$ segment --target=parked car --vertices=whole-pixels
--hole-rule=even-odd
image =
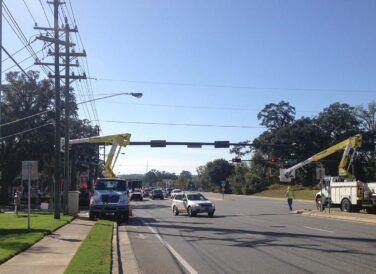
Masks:
[[[187,193],[177,193],[173,199],[172,206],[172,210],[175,216],[180,214],[178,213],[187,213],[190,217],[195,215],[199,213],[207,213],[209,217],[213,217],[215,210],[215,204],[209,200],[203,195],[201,193],[193,192],[189,192]]]
[[[171,199],[173,199],[176,193],[179,193],[183,191],[180,189],[173,189],[171,192],[170,197],[171,195]]]
[[[135,191],[131,193],[130,196],[130,200],[137,200],[142,201],[143,199],[143,194],[139,191]]]
[[[165,193],[165,197],[167,198],[171,196],[171,193],[173,189],[171,188],[166,188]]]
[[[163,201],[164,197],[162,190],[158,189],[154,189],[151,193],[151,197],[153,200],[156,199],[162,199]]]
[[[145,188],[144,190],[143,188],[142,194],[143,192],[143,197],[149,197],[150,195],[151,189],[147,188]]]

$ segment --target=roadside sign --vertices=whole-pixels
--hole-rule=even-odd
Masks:
[[[226,182],[224,181],[222,181],[221,186],[224,188],[226,184]]]
[[[29,178],[29,169],[30,171],[30,179],[33,180],[37,180],[38,178],[38,161],[22,161],[22,180],[28,180]]]

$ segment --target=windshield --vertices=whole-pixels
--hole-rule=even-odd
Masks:
[[[205,201],[208,199],[201,194],[190,194],[188,195],[187,196],[188,200],[197,201]]]
[[[163,192],[160,190],[154,190],[154,193],[158,193],[158,194]]]
[[[127,190],[125,181],[115,180],[101,180],[97,182],[95,186],[95,190],[110,190],[125,191]]]

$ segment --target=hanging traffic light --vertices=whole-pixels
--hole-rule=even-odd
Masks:
[[[239,158],[233,158],[232,161],[232,163],[240,163],[243,161]]]

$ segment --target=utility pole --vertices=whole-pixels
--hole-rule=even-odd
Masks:
[[[2,12],[3,0],[0,0],[0,152],[2,152],[2,146],[3,142],[1,138],[2,136],[1,126],[2,122]],[[0,182],[2,178],[2,165],[0,165]]]
[[[70,53],[69,48],[75,46],[75,44],[69,41],[69,32],[77,32],[77,28],[70,29],[66,18],[65,21],[65,27],[62,29],[59,28],[59,5],[64,4],[64,2],[60,2],[60,0],[55,0],[52,2],[47,2],[54,5],[54,28],[48,28],[36,27],[33,29],[54,31],[54,38],[40,35],[37,39],[47,42],[54,43],[54,52],[49,52],[49,55],[54,56],[54,63],[42,63],[36,60],[35,64],[39,65],[54,66],[54,75],[49,74],[49,78],[54,78],[55,82],[55,174],[54,203],[54,219],[60,219],[61,207],[61,163],[60,150],[61,146],[60,142],[61,132],[61,125],[60,121],[61,111],[60,88],[60,82],[61,78],[65,78],[65,108],[69,102],[70,79],[86,79],[86,75],[81,76],[69,75],[69,66],[78,66],[78,64],[70,64],[70,56],[86,56],[86,53]],[[67,158],[67,152],[69,148],[66,144],[65,151],[66,151],[65,162],[66,172],[64,173],[65,177],[64,184],[64,211],[66,214],[67,204],[67,193],[69,186],[67,181],[69,172],[69,158]],[[69,124],[66,124],[65,131],[65,144],[69,143]],[[59,39],[60,31],[64,31],[66,36],[65,41]],[[60,66],[65,66],[65,76],[60,76]],[[69,105],[65,112],[66,118],[64,123],[68,123],[69,113]],[[60,53],[59,50],[60,44],[66,47],[65,53]],[[65,62],[61,64],[59,63],[60,57],[65,57]]]

